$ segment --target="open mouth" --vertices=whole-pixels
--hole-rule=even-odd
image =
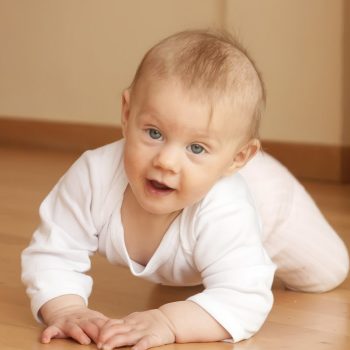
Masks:
[[[164,184],[154,180],[148,180],[148,182],[152,190],[159,192],[167,193],[173,191],[174,191],[174,189]]]

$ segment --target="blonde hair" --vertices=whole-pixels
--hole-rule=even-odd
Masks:
[[[202,95],[213,104],[216,100],[224,97],[229,99],[235,106],[240,106],[239,110],[249,114],[249,137],[258,137],[259,124],[265,104],[265,90],[261,76],[253,61],[239,42],[226,31],[198,30],[189,30],[174,34],[164,39],[154,46],[146,53],[138,67],[131,86],[131,91],[145,74],[152,79],[162,79],[172,77],[178,78],[184,87]]]

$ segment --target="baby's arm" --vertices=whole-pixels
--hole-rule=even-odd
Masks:
[[[181,301],[166,304],[160,307],[160,311],[164,313],[174,326],[176,338],[176,342],[180,343],[195,342],[207,342],[218,341],[230,338],[230,334],[207,312],[197,304],[189,300]]]
[[[54,338],[72,338],[81,344],[88,344],[92,341],[97,342],[99,331],[99,327],[106,322],[107,317],[96,311],[87,308],[83,299],[77,295],[65,295],[52,299],[43,305],[40,310],[40,314],[44,322],[47,326],[41,334],[41,343],[49,343]]]
[[[149,348],[171,343],[205,342],[218,341],[230,338],[229,334],[219,323],[197,304],[191,301],[180,301],[163,305],[158,309],[134,313],[120,320],[113,320],[107,321],[101,329],[97,342],[100,349],[107,350],[117,347],[131,345],[135,344],[133,350],[145,350]]]
[[[30,297],[33,314],[38,321],[46,323],[47,328],[42,332],[41,341],[47,344],[53,338],[64,338],[71,337],[83,344],[95,341],[98,333],[95,321],[106,320],[105,316],[86,307],[92,286],[92,278],[84,273],[90,269],[90,257],[98,248],[98,228],[95,224],[95,217],[92,211],[93,203],[97,203],[93,190],[97,186],[92,186],[96,181],[92,174],[94,170],[88,157],[84,155],[71,167],[45,199],[40,207],[41,222],[33,237],[31,244],[22,252],[22,279],[27,287],[27,292]]]

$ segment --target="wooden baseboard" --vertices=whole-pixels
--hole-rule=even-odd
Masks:
[[[49,122],[25,119],[5,118],[0,118],[0,145],[5,146],[33,147],[38,148],[63,150],[81,152],[87,149],[92,149],[114,141],[122,137],[121,129],[117,126],[109,126],[59,122]],[[321,145],[298,143],[280,142],[263,140],[263,149],[272,155],[289,168],[291,172],[299,178],[344,182],[350,182],[350,147],[343,146]]]
[[[49,122],[29,119],[13,118],[0,118],[0,145],[7,146],[14,146],[61,150],[81,152],[88,149],[92,149],[114,141],[122,137],[121,128],[117,126],[109,126],[78,123],[58,122]]]
[[[279,142],[266,140],[262,142],[264,151],[272,155],[287,167],[297,178],[344,182],[342,183],[350,182],[350,147],[346,146],[311,144],[301,143]]]

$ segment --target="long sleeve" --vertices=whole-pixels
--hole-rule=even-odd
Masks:
[[[249,338],[260,329],[272,306],[273,300],[271,289],[275,268],[266,253],[261,243],[259,219],[245,191],[237,191],[236,185],[228,185],[226,180],[226,185],[216,188],[216,200],[210,200],[210,195],[202,205],[195,224],[197,233],[194,254],[194,261],[202,277],[204,291],[189,298],[201,306],[229,332],[235,342]]]
[[[75,163],[61,179],[41,204],[39,213],[41,221],[40,225],[34,234],[30,245],[22,252],[22,279],[27,288],[27,293],[31,300],[31,306],[34,315],[39,322],[38,312],[41,306],[50,299],[66,294],[77,294],[84,298],[86,302],[91,292],[92,284],[92,278],[84,273],[90,269],[90,255],[97,250],[98,246],[97,230],[91,212],[92,204],[91,172],[89,166],[88,158],[85,154],[75,162]]]

